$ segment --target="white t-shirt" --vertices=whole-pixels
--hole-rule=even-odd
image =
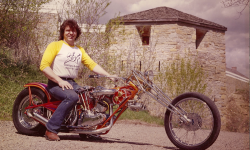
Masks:
[[[62,41],[53,42],[49,44],[45,51],[41,62],[40,69],[41,70],[45,69],[46,67],[50,66],[54,73],[59,76],[62,77],[69,78],[73,78],[77,77],[79,68],[81,64],[82,63],[91,70],[93,70],[96,65],[97,65],[88,55],[84,50],[83,48],[79,46],[75,46],[71,47],[65,42],[61,40]]]

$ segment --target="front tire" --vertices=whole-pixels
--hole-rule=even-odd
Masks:
[[[27,88],[22,91],[19,94],[16,99],[14,103],[12,114],[13,121],[14,125],[18,132],[19,133],[27,135],[44,135],[46,130],[46,127],[41,124],[33,119],[29,117],[25,114],[26,109],[25,109],[28,105],[29,107],[29,92],[28,88]],[[31,87],[32,98],[34,103],[37,105],[42,104],[47,102],[46,96],[43,91],[37,88],[35,88]],[[46,116],[46,112],[45,108],[40,108],[40,110],[39,110],[43,116]]]
[[[205,149],[209,147],[214,143],[218,136],[220,131],[221,123],[220,115],[218,110],[214,102],[207,97],[199,93],[186,93],[179,96],[173,100],[171,104],[180,111],[184,113],[188,118],[192,120],[192,122],[188,124],[181,120],[178,114],[174,113],[169,110],[166,110],[164,123],[166,132],[169,138],[174,145],[181,149],[192,150],[201,150]]]

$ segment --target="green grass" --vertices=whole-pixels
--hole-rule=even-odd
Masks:
[[[12,112],[13,102],[14,104],[15,99],[19,93],[20,92],[24,89],[23,85],[28,83],[31,82],[47,82],[45,76],[41,73],[37,67],[25,65],[19,62],[14,63],[11,59],[9,59],[7,55],[0,53],[0,120],[12,120],[11,116]]]
[[[142,110],[144,111],[138,111],[138,112],[130,110],[131,109],[127,109],[120,117],[118,120],[137,120],[148,123],[153,124],[162,125],[163,127],[164,123],[164,119],[159,117],[151,116],[148,111]]]

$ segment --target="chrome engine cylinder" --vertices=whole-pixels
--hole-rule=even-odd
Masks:
[[[114,89],[107,89],[102,87],[98,87],[92,92],[91,92],[93,95],[94,96],[109,95],[115,94],[116,90]]]
[[[81,126],[87,128],[94,126],[101,123],[106,120],[106,115],[101,113],[94,113],[91,111],[87,110],[87,111],[82,113],[81,115],[81,119],[80,117],[78,121],[78,126]]]

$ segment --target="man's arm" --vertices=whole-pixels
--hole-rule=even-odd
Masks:
[[[102,67],[97,64],[92,71],[97,74],[108,76],[111,76],[109,73],[105,71]],[[113,81],[115,81],[117,79],[110,77],[109,78]],[[117,77],[117,75],[112,75],[113,77]]]
[[[73,89],[72,85],[66,81],[62,80],[59,76],[56,75],[50,67],[47,67],[42,71],[49,80],[51,80],[56,83],[64,90],[64,88],[69,89]]]
[[[93,70],[94,73],[107,76],[110,76],[110,74],[104,70],[101,66],[97,65],[96,65]]]

